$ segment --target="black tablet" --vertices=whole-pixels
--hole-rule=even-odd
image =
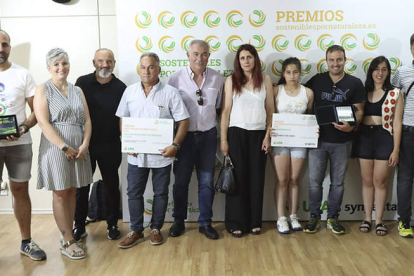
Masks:
[[[315,109],[315,113],[317,120],[318,125],[321,125],[332,124],[332,122],[337,122],[337,119],[335,106],[331,105],[332,106],[324,106],[318,107]]]
[[[6,115],[4,116],[0,116],[0,139],[6,139],[7,136],[11,136],[12,135],[16,137],[20,136],[19,132],[19,128],[18,128],[16,115]]]

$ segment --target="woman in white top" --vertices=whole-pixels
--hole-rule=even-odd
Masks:
[[[290,233],[289,222],[293,231],[303,230],[298,220],[296,213],[298,202],[299,181],[304,162],[307,154],[307,148],[289,147],[273,147],[271,152],[272,160],[276,175],[276,180],[275,199],[278,216],[277,227],[279,233]],[[273,90],[275,99],[277,113],[303,114],[312,112],[314,92],[299,83],[301,72],[301,64],[298,58],[291,57],[285,60],[282,65],[282,76]],[[285,210],[286,202],[288,202],[290,215],[289,220],[285,215]]]
[[[229,155],[235,168],[235,179],[238,191],[233,195],[226,195],[225,221],[227,231],[235,237],[241,237],[243,233],[260,234],[262,223],[262,215],[264,180],[265,173],[266,155],[271,150],[270,141],[270,131],[272,115],[274,111],[274,102],[271,78],[267,75],[262,73],[260,60],[256,50],[252,45],[244,44],[239,47],[234,62],[234,73],[226,80],[224,92],[221,120],[221,150],[224,156]]]

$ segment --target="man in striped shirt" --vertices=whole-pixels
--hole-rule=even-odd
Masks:
[[[411,202],[413,186],[414,172],[414,144],[412,143],[414,140],[414,93],[413,89],[414,79],[414,61],[397,69],[392,80],[393,85],[400,88],[404,96],[403,128],[400,149],[400,157],[398,168],[397,191],[399,223],[398,227],[399,235],[408,238],[413,238],[414,234],[410,225],[411,215]],[[410,46],[411,52],[414,58],[414,33],[410,39]]]

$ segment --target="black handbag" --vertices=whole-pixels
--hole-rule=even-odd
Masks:
[[[236,185],[233,171],[234,167],[229,156],[228,155],[224,157],[223,165],[219,174],[215,187],[215,191],[221,193],[227,194],[230,195],[235,193],[236,191]]]

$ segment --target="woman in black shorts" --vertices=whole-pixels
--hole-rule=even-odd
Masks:
[[[387,234],[387,229],[382,221],[387,194],[388,179],[393,167],[398,163],[402,126],[403,102],[399,89],[393,87],[390,82],[390,76],[391,70],[389,61],[383,56],[379,56],[372,61],[369,67],[365,84],[365,88],[367,92],[367,98],[365,106],[363,120],[360,126],[359,133],[355,145],[356,147],[355,154],[360,163],[363,186],[362,190],[365,213],[365,219],[361,224],[359,228],[362,232],[366,233],[370,231],[374,201],[376,214],[376,234],[382,236]]]

